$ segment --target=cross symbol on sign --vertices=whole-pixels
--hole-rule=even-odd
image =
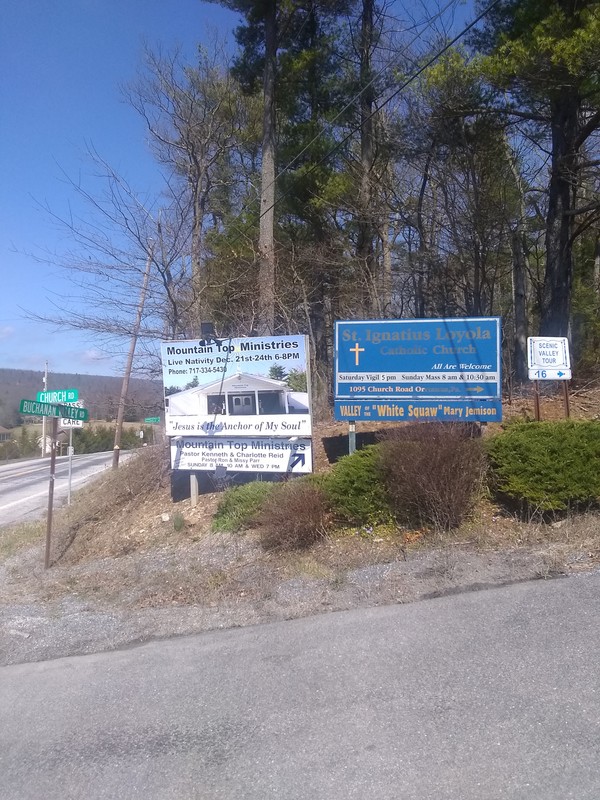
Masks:
[[[355,355],[355,366],[359,366],[359,354],[360,352],[364,352],[365,349],[361,347],[360,348],[357,342],[354,347],[349,349],[351,353],[352,351]]]

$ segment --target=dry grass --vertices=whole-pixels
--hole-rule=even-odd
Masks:
[[[459,528],[468,515],[481,488],[485,473],[486,462],[481,442],[474,436],[476,426],[463,423],[431,423],[410,425],[384,432],[381,445],[381,459],[393,510],[397,515],[422,525],[432,526],[436,530],[450,530]]]
[[[211,532],[211,522],[219,496],[203,495],[195,509],[186,501],[174,505],[170,497],[165,453],[158,448],[144,448],[138,455],[75,496],[73,506],[55,513],[53,569],[42,570],[44,523],[3,530],[0,536],[0,564],[4,564],[1,588],[3,602],[53,601],[73,597],[95,608],[143,609],[195,605],[221,613],[222,609],[236,609],[231,619],[242,621],[302,615],[326,608],[345,608],[364,603],[402,602],[455,586],[549,576],[558,572],[582,570],[600,563],[600,514],[573,515],[552,524],[526,523],[506,514],[488,500],[480,500],[473,515],[457,531],[432,533],[424,529],[401,529],[390,525],[371,528],[348,528],[319,536],[309,549],[302,552],[266,551],[261,546],[259,531],[248,531],[243,535]],[[252,608],[254,616],[242,616],[243,609]]]
[[[55,515],[52,557],[52,562],[66,561],[73,563],[90,558],[106,556],[121,556],[164,541],[171,532],[175,533],[173,523],[167,525],[171,518],[172,508],[168,486],[168,465],[163,448],[142,448],[116,471],[110,471],[75,495],[73,504]],[[163,514],[168,515],[169,519],[162,521]],[[170,509],[163,512],[157,509]]]
[[[325,535],[328,511],[323,492],[316,485],[301,481],[293,481],[276,487],[266,498],[257,518],[262,546],[267,550],[281,550],[290,551],[309,548]]]
[[[44,522],[33,522],[29,523],[24,523],[8,527],[0,531],[0,563],[2,563],[21,549],[25,547],[40,543],[44,540],[46,527]]]

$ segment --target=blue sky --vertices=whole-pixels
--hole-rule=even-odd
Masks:
[[[230,35],[239,18],[217,5],[193,0],[3,0],[0,36],[0,367],[43,370],[46,360],[51,371],[96,374],[120,374],[123,360],[105,357],[91,337],[64,330],[59,331],[27,318],[26,311],[44,315],[55,297],[72,291],[68,278],[55,267],[38,262],[28,254],[64,250],[71,244],[40,207],[47,203],[58,216],[65,216],[76,198],[63,173],[74,179],[90,170],[84,152],[91,147],[143,196],[151,195],[161,186],[158,169],[148,150],[143,122],[133,109],[123,101],[120,86],[134,79],[142,58],[143,42],[168,52],[179,46],[184,57],[194,62],[197,45],[216,31]],[[424,0],[413,7],[415,19],[427,18],[426,5],[441,9],[433,0]],[[463,4],[459,16],[466,12]]]
[[[27,253],[63,249],[68,243],[38,204],[47,203],[60,214],[66,211],[73,199],[73,191],[64,180],[63,171],[75,178],[86,167],[84,152],[90,145],[143,195],[160,185],[158,171],[147,149],[143,123],[134,110],[121,99],[120,86],[134,78],[141,61],[143,42],[169,50],[179,45],[184,55],[193,62],[197,45],[215,29],[227,34],[234,28],[238,17],[216,5],[193,0],[3,0],[0,36],[0,367],[42,370],[47,360],[50,371],[97,374],[118,374],[120,362],[101,355],[93,341],[80,334],[58,331],[27,319],[21,308],[42,314],[56,293],[69,292],[68,281],[53,267],[35,262]]]

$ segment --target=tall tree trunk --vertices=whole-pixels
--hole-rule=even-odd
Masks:
[[[382,252],[382,266],[380,298],[379,307],[383,318],[390,318],[392,313],[392,288],[393,284],[392,267],[392,255],[391,242],[393,234],[393,229],[386,224],[380,226],[379,234],[381,242]]]
[[[418,262],[417,275],[415,279],[415,311],[417,318],[425,318],[427,315],[427,310],[428,304],[425,295],[425,265],[429,255],[428,238],[425,228],[424,211],[424,207],[425,195],[429,181],[431,164],[433,153],[433,143],[431,149],[427,155],[425,163],[419,192],[416,216],[416,227],[419,239],[418,248]]]
[[[520,219],[513,233],[512,238],[513,269],[512,274],[514,322],[514,368],[516,381],[521,384],[528,380],[527,342],[528,331],[526,278],[527,270],[527,257],[524,242],[524,234],[522,228],[522,222]]]
[[[552,145],[548,211],[546,221],[546,266],[542,299],[541,334],[545,336],[567,336],[569,331],[573,266],[572,240],[578,166],[576,146],[580,100],[570,87],[565,87],[551,104],[551,129]]]
[[[595,242],[594,260],[593,279],[593,285],[597,300],[600,300],[600,236],[597,236]]]
[[[529,262],[525,228],[524,223],[526,217],[524,197],[522,180],[513,157],[509,153],[508,160],[518,193],[519,201],[518,214],[512,236],[511,242],[513,267],[512,272],[513,305],[514,323],[514,369],[516,382],[522,384],[528,379],[527,339],[528,335],[527,294],[527,274],[529,270]]]
[[[357,256],[363,278],[363,303],[365,312],[369,312],[375,305],[372,294],[375,290],[374,271],[374,238],[376,231],[372,216],[372,174],[374,159],[373,107],[374,103],[374,88],[372,84],[371,61],[371,52],[374,32],[373,23],[374,7],[373,0],[363,0],[361,23],[360,54],[360,84],[361,92],[360,105],[361,127],[361,167],[359,188],[358,209],[359,219],[358,223]]]
[[[263,86],[263,128],[259,238],[258,309],[257,332],[261,335],[268,335],[274,333],[275,321],[275,255],[274,232],[275,176],[275,141],[276,125],[275,92],[277,41],[277,11],[276,0],[268,0],[265,12],[265,62]]]
[[[202,253],[203,245],[203,230],[207,193],[201,189],[196,178],[192,187],[192,228],[191,237],[192,297],[193,311],[191,315],[191,321],[194,328],[190,333],[192,337],[200,335],[201,322],[211,320],[210,311],[207,306],[206,297],[207,280]]]

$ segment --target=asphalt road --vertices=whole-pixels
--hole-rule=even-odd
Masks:
[[[7,462],[0,465],[0,525],[17,523],[41,518],[47,509],[50,469],[50,457]],[[112,451],[100,453],[73,456],[72,463],[71,490],[75,491],[91,478],[110,466],[112,462]],[[66,503],[68,495],[68,485],[69,463],[68,455],[56,458],[55,474],[54,501],[55,508]],[[122,453],[121,459],[130,455]]]
[[[597,800],[600,796],[600,636],[600,574],[535,582],[399,606],[358,610],[274,624],[149,643],[123,651],[0,668],[0,796],[5,800],[103,800],[351,800]]]

